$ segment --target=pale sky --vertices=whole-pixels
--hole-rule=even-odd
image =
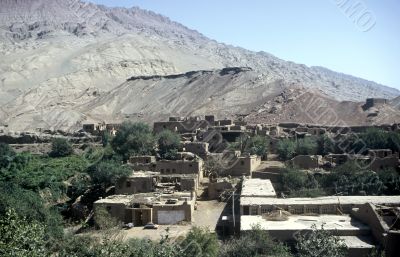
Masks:
[[[246,48],[250,50],[268,52],[282,59],[312,66],[323,66],[333,70],[349,74],[400,89],[400,0],[306,0],[302,1],[288,0],[250,0],[246,1],[232,0],[201,0],[196,1],[176,0],[91,0],[93,2],[110,6],[120,6],[129,7],[136,6],[162,14],[217,41]]]

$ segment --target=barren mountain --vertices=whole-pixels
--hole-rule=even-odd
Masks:
[[[259,105],[281,93],[287,88],[300,87],[307,91],[317,92],[334,101],[363,101],[368,97],[379,97],[392,98],[400,95],[398,90],[319,67],[312,67],[285,61],[264,52],[258,53],[216,42],[163,16],[137,8],[110,8],[75,0],[0,0],[0,106],[0,120],[12,130],[32,130],[39,128],[77,129],[86,120],[110,121],[128,118],[139,118],[150,121],[161,118],[181,107],[188,113],[216,112],[221,115],[240,114],[262,109]],[[252,69],[234,69],[220,70],[229,67],[247,67]]]

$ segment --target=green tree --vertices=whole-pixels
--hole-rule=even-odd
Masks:
[[[362,194],[377,195],[382,194],[385,188],[383,183],[380,179],[378,174],[370,170],[362,168],[356,161],[349,161],[333,169],[332,172],[325,176],[321,179],[322,183],[325,188],[329,188],[331,193],[341,193],[349,195],[358,195]]]
[[[9,145],[4,143],[0,143],[0,168],[7,168],[13,160],[15,156],[15,152],[14,151]]]
[[[169,130],[164,130],[157,135],[158,151],[159,154],[161,158],[166,159],[176,159],[176,155],[180,146],[180,141],[181,139],[179,135]]]
[[[394,152],[400,152],[400,133],[398,132],[390,132],[388,137],[387,148],[391,149]]]
[[[277,147],[277,152],[279,156],[282,160],[289,160],[295,156],[296,152],[296,144],[293,140],[287,139],[283,139],[279,141]]]
[[[32,221],[29,222],[24,218],[19,217],[14,209],[9,209],[6,213],[6,215],[1,217],[0,222],[0,256],[9,257],[39,257],[48,256],[45,246],[45,227],[39,223]]]
[[[322,155],[326,155],[330,153],[335,153],[335,144],[333,140],[328,136],[327,135],[323,135],[317,138],[317,154]]]
[[[299,155],[312,155],[317,154],[318,149],[318,145],[316,140],[312,137],[304,137],[306,138],[299,139],[297,140],[296,149],[296,154]]]
[[[281,179],[282,184],[284,191],[296,191],[305,188],[307,184],[308,178],[307,174],[302,171],[292,170],[290,170],[282,174]]]
[[[65,157],[70,155],[73,153],[73,149],[71,145],[66,139],[59,138],[52,140],[52,148],[50,153],[48,154],[52,157]]]
[[[148,125],[142,123],[138,123],[124,122],[111,142],[111,145],[115,152],[124,157],[124,161],[128,160],[130,156],[135,155],[148,155],[154,153],[155,141],[154,137]]]
[[[74,200],[85,193],[85,191],[89,188],[91,183],[90,178],[88,175],[89,174],[85,174],[81,173],[83,174],[78,174],[73,177],[69,180],[70,184],[69,188],[68,186],[67,196]]]
[[[234,150],[238,150],[242,152],[245,152],[246,148],[246,146],[248,143],[250,136],[246,134],[247,135],[240,135],[240,136],[236,138],[234,142],[229,143],[229,149]]]
[[[127,166],[123,165],[119,162],[111,160],[104,160],[88,168],[88,173],[92,180],[93,184],[101,185],[105,188],[115,184],[118,180],[129,175],[133,171]]]
[[[8,210],[12,208],[18,216],[23,217],[30,222],[38,222],[45,225],[46,237],[50,239],[49,242],[53,240],[56,241],[62,237],[63,233],[62,226],[61,227],[62,221],[61,216],[56,209],[49,207],[38,193],[24,189],[13,183],[4,183],[0,182],[0,216],[5,216]]]
[[[195,227],[191,229],[191,230],[183,241],[180,245],[182,253],[181,257],[190,257],[194,256],[203,257],[218,257],[218,250],[219,246],[218,241],[216,235],[205,229]]]
[[[396,170],[392,169],[389,169],[381,171],[378,174],[379,178],[382,182],[384,186],[383,193],[386,195],[399,195],[400,193],[400,176],[398,172]]]
[[[388,132],[378,128],[369,128],[366,132],[362,133],[357,136],[353,135],[349,136],[349,140],[351,144],[352,150],[356,153],[364,154],[368,149],[384,149],[388,148],[394,151],[399,151],[400,136],[398,132]]]
[[[105,207],[99,206],[101,207],[96,207],[95,213],[95,217],[94,217],[97,227],[103,230],[110,230],[114,228],[118,227],[118,226],[120,222],[116,218],[112,217],[110,213],[107,211]]]
[[[223,175],[225,170],[223,163],[223,159],[220,157],[214,156],[210,156],[212,157],[207,158],[205,162],[204,163],[204,168],[205,174],[206,176],[213,175]]]
[[[266,156],[268,149],[269,142],[266,137],[265,137],[257,135],[255,136],[250,138],[248,143],[247,146],[246,152],[247,152],[253,155],[264,156]]]
[[[342,257],[346,256],[346,247],[343,240],[333,235],[328,231],[325,230],[323,226],[318,230],[315,224],[314,224],[311,231],[303,233],[298,233],[296,237],[296,247],[299,257],[318,257],[322,256],[327,257]]]

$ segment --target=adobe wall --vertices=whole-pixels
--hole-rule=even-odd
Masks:
[[[209,151],[209,143],[205,142],[185,142],[184,145],[185,151],[193,153],[201,157],[204,157],[208,155]]]
[[[227,174],[231,175],[232,176],[243,176],[243,175],[247,176],[251,176],[253,170],[254,171],[261,163],[261,157],[257,156],[252,156],[248,157],[246,156],[244,157],[240,157],[235,161],[234,162],[232,167],[231,167],[227,170]]]
[[[154,163],[144,164],[140,163],[136,163],[132,164],[133,163],[128,163],[129,167],[130,167],[135,171],[153,171],[153,173],[156,169],[156,164]]]
[[[322,158],[322,156],[314,155],[298,155],[291,159],[291,161],[290,161],[293,166],[303,169],[312,169],[319,168]]]
[[[183,211],[184,213],[184,219],[181,221],[191,222],[193,217],[194,207],[194,205],[189,201],[187,202],[183,202],[183,204],[179,205],[169,204],[157,205],[153,205],[153,222],[156,224],[164,225],[168,225],[172,224],[170,222],[169,224],[160,222],[159,217],[159,212],[163,211],[164,212],[171,212],[170,216],[171,215],[176,215],[175,212],[178,211]]]
[[[131,222],[136,226],[143,226],[150,222],[153,222],[153,210],[150,208],[126,208],[125,211],[125,223],[131,223]]]
[[[274,182],[274,187],[276,187],[276,183],[279,183],[281,180],[282,174],[281,172],[271,171],[253,171],[252,174],[252,178],[267,179],[269,179],[273,184]]]
[[[146,164],[155,163],[156,161],[156,160],[155,156],[131,156],[129,159],[129,163],[134,164]]]
[[[381,105],[386,104],[388,100],[383,98],[369,98],[365,100],[367,101],[366,102],[364,106],[365,109],[369,109],[369,108]]]
[[[200,128],[200,129],[204,129],[208,127],[208,125],[209,125],[207,121],[189,120],[184,120],[186,121],[175,121],[159,122],[155,122],[153,126],[153,132],[155,133],[159,133],[164,130],[168,130],[179,133],[188,133],[193,132]]]
[[[311,214],[309,213],[318,214],[333,214],[337,215],[342,213],[349,214],[351,213],[353,208],[358,208],[362,206],[362,204],[315,204],[311,203],[306,205],[288,205],[284,204],[272,205],[266,204],[257,206],[253,206],[241,205],[241,215],[246,215],[244,211],[246,207],[249,208],[249,215],[260,215],[281,209],[289,212],[292,214]]]
[[[227,181],[222,181],[218,182],[210,182],[208,186],[208,199],[212,200],[217,199],[218,199],[222,192],[223,192],[228,189],[232,189],[233,187],[231,183]]]
[[[399,167],[399,158],[395,155],[384,158],[373,158],[371,161],[370,165],[370,169],[371,169],[376,172],[391,168],[396,169]]]
[[[368,203],[357,208],[352,210],[351,215],[352,216],[366,224],[371,228],[372,233],[375,238],[380,244],[384,244],[384,234],[388,227],[384,225],[379,216],[376,212],[372,204]]]
[[[387,235],[387,240],[385,256],[388,257],[397,257],[400,251],[400,243],[399,245],[400,239],[400,231],[396,231],[390,230]]]
[[[181,191],[196,191],[198,188],[198,180],[195,178],[181,178],[180,182],[181,186]]]
[[[160,172],[162,174],[197,174],[199,175],[199,179],[200,181],[203,177],[203,162],[200,158],[200,160],[192,161],[187,161],[183,160],[173,161],[164,160],[156,162],[156,169],[155,167],[156,172]]]
[[[125,204],[121,203],[97,203],[95,202],[93,206],[94,212],[94,213],[100,208],[105,208],[105,210],[107,210],[111,217],[115,218],[119,221],[122,222],[126,222],[125,215],[125,208],[126,208]]]
[[[119,180],[116,185],[115,190],[117,195],[130,194],[144,193],[153,192],[155,189],[155,184],[156,182],[154,178],[149,176],[144,176],[146,177],[130,177]]]

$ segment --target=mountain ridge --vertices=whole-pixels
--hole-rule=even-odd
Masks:
[[[171,76],[174,80],[177,74],[191,73],[196,74],[200,71],[212,71],[235,67],[248,67],[252,69],[250,81],[239,81],[243,84],[250,85],[256,81],[260,87],[259,91],[269,92],[270,85],[280,89],[300,86],[306,90],[317,91],[337,101],[349,101],[362,102],[368,97],[393,98],[400,95],[399,90],[344,74],[334,72],[324,68],[313,67],[282,60],[266,52],[253,52],[242,48],[219,43],[164,16],[135,7],[131,8],[112,8],[75,0],[0,0],[2,8],[5,12],[0,17],[0,56],[4,60],[0,65],[0,117],[13,130],[32,130],[40,127],[69,128],[77,128],[86,119],[91,117],[91,109],[83,109],[82,106],[89,106],[100,97],[113,91],[134,77],[141,79],[154,76]],[[232,75],[231,87],[240,90],[241,86]],[[204,90],[212,91],[212,81],[205,81]],[[248,98],[246,106],[255,106],[254,99]],[[171,94],[164,103],[173,102],[176,95]],[[202,82],[206,76],[199,75],[195,78]],[[215,78],[220,79],[217,74],[212,73]],[[194,87],[192,97],[196,97]]]

